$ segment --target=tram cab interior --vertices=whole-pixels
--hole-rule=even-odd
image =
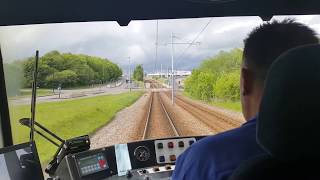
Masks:
[[[58,180],[119,180],[128,179],[161,180],[170,179],[175,166],[175,161],[187,148],[206,136],[189,136],[152,139],[122,143],[95,149],[90,149],[90,137],[85,134],[65,140],[53,133],[45,127],[28,117],[20,120],[20,124],[31,128],[37,127],[55,138],[60,143],[56,148],[58,153],[52,154],[53,158],[45,168],[40,162],[38,152],[37,140],[18,144],[13,143],[12,125],[10,120],[9,109],[3,61],[1,56],[0,69],[0,167],[7,167],[6,174],[15,174],[9,180],[41,180],[45,179]],[[313,77],[312,81],[319,81],[319,74],[314,71],[306,72],[312,67],[319,66],[316,61],[320,56],[320,46],[314,46],[294,50],[286,55],[274,70],[266,86],[269,90],[263,99],[263,104],[261,108],[261,122],[258,126],[258,138],[270,153],[285,159],[290,159],[290,167],[285,164],[279,164],[271,157],[262,157],[245,163],[239,167],[230,179],[236,180],[249,179],[284,179],[288,173],[297,172],[293,177],[304,177],[296,171],[300,171],[311,174],[307,171],[318,172],[314,167],[302,168],[300,164],[305,164],[311,160],[315,162],[319,159],[319,144],[317,130],[318,124],[309,124],[308,119],[312,119],[316,114],[320,100],[319,95],[319,84],[309,87],[307,78]],[[132,21],[217,17],[242,17],[253,16],[258,17],[263,21],[269,21],[273,16],[290,15],[320,15],[320,2],[316,0],[259,0],[156,0],[126,1],[122,0],[96,1],[77,0],[61,1],[44,1],[36,0],[28,1],[8,0],[0,2],[0,27],[7,27],[21,25],[107,21],[117,22],[119,26],[127,26]],[[288,92],[294,83],[298,87],[290,93],[277,94],[271,91],[279,87]],[[297,70],[301,78],[295,81],[284,75],[286,73],[294,75],[292,69]],[[272,101],[274,96],[286,99],[285,103],[279,104]],[[305,93],[305,97],[296,101],[290,97]],[[296,59],[295,63],[291,66],[286,63],[285,58]],[[284,83],[274,83],[278,77],[283,77]],[[312,61],[301,62],[298,58],[308,58]],[[301,118],[305,118],[305,126],[300,124]],[[301,106],[290,106],[298,101]],[[270,143],[270,139],[277,145],[284,145],[278,147]],[[301,159],[291,158],[303,154]],[[276,136],[271,129],[278,129]],[[279,120],[269,123],[269,119]],[[286,175],[278,176],[279,172]],[[310,103],[311,99],[316,102]],[[289,129],[298,130],[294,132]],[[306,111],[303,105],[308,108]],[[308,112],[308,115],[301,113]],[[291,67],[286,70],[286,66]],[[286,154],[282,152],[291,152]]]

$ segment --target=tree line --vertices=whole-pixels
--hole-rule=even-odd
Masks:
[[[122,75],[122,71],[120,67],[109,60],[98,57],[90,56],[82,54],[62,53],[56,51],[52,51],[39,58],[38,85],[41,88],[56,88],[59,86],[66,88],[80,86],[86,86],[94,84],[99,84],[117,80]],[[17,89],[16,87],[30,88],[32,86],[35,58],[33,56],[25,59],[16,61],[12,63],[3,65],[5,66],[6,82],[10,89]]]
[[[141,64],[140,64],[136,66],[133,73],[133,79],[137,81],[143,81],[144,79],[144,70]]]
[[[240,69],[242,57],[242,49],[233,49],[229,51],[223,51],[219,52],[216,56],[209,58],[203,61],[199,67],[193,70],[191,75],[185,81],[185,92],[194,97],[203,100],[208,101],[216,99],[223,100],[236,101],[240,99]]]

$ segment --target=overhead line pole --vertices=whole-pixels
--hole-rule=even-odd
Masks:
[[[174,50],[173,33],[171,33],[171,69],[172,73],[171,71],[172,78],[171,76],[172,81],[172,85],[171,83],[172,89],[172,98],[171,96],[172,100],[172,105],[174,105],[174,71],[173,73],[174,67],[174,63],[173,65],[174,57]]]
[[[176,44],[174,41],[174,36],[172,31],[171,36],[171,43],[168,44],[171,44],[171,80],[172,84],[171,85],[172,89],[171,96],[172,105],[174,105],[174,89],[175,83],[174,79],[175,81],[174,72],[174,44],[180,45],[185,44],[189,44],[190,46],[196,44],[195,42],[189,43],[177,42]]]
[[[129,61],[129,89],[131,93],[131,64],[130,57],[128,57]]]
[[[154,73],[156,73],[157,69],[158,54],[158,20],[155,22],[157,22],[156,25],[156,42],[155,46],[156,44],[156,48],[155,51],[156,49],[155,56],[155,64]]]

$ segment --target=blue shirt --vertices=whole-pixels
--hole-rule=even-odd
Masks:
[[[264,152],[257,143],[256,138],[256,119],[252,119],[242,125],[241,127],[231,130],[212,136],[206,137],[195,143],[182,154],[181,154],[177,160],[175,169],[173,173],[172,180],[227,180],[237,166],[245,160],[258,155],[264,154]]]

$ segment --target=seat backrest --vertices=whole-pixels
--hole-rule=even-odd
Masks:
[[[315,168],[314,163],[318,163],[320,159],[320,94],[320,45],[308,45],[292,49],[282,54],[272,65],[268,73],[265,85],[264,93],[260,107],[257,124],[257,140],[260,146],[266,151],[268,155],[254,158],[242,164],[233,174],[230,179],[235,180],[268,179],[320,179],[320,175]]]

